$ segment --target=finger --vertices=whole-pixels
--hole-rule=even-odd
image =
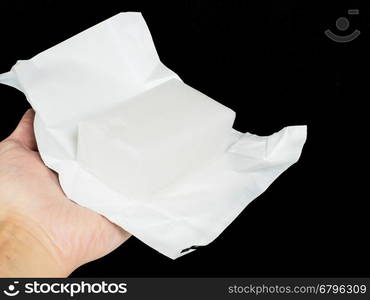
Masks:
[[[131,235],[130,233],[126,231],[122,228],[115,224],[111,222],[103,216],[100,216],[104,218],[106,222],[104,223],[105,231],[105,236],[109,237],[109,241],[107,244],[107,249],[108,253],[112,251],[118,247],[128,239]]]
[[[117,248],[127,240],[131,237],[131,234],[115,224],[111,222],[103,216],[101,216],[104,220],[100,228],[101,228],[100,245],[99,249],[95,249],[93,256],[91,260],[95,260],[104,256],[108,254]]]
[[[35,113],[34,113],[33,109],[28,109],[23,116],[18,125],[11,135],[10,134],[9,139],[12,139],[22,144],[27,148],[31,150],[36,151],[37,149],[36,139],[35,138],[33,125],[34,117]]]

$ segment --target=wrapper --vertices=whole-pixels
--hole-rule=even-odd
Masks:
[[[306,126],[291,126],[269,136],[264,137],[230,130],[224,152],[206,163],[193,166],[186,176],[181,176],[159,191],[142,197],[134,197],[112,187],[109,170],[97,176],[82,163],[86,155],[78,149],[85,146],[78,126],[122,104],[174,80],[181,86],[185,85],[179,76],[162,64],[158,56],[149,31],[141,14],[128,12],[119,14],[37,55],[31,59],[18,61],[10,72],[0,75],[0,82],[14,87],[23,92],[36,113],[34,124],[36,138],[40,154],[45,164],[59,174],[59,181],[65,193],[70,199],[103,215],[154,249],[173,259],[190,252],[213,241],[238,215],[250,202],[264,192],[278,176],[299,159],[306,137]],[[114,149],[114,136],[108,144],[100,146],[100,157],[106,153],[107,157]],[[238,117],[247,118],[254,111],[236,111]]]

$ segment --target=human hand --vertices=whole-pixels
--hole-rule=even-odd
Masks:
[[[13,133],[0,144],[0,277],[62,277],[67,276],[75,269],[83,264],[101,257],[109,253],[129,238],[130,234],[98,214],[69,200],[64,194],[59,184],[57,174],[45,166],[37,151],[33,128],[34,110],[28,110]]]

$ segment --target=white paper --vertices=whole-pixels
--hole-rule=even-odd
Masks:
[[[113,108],[94,117],[79,123],[78,130],[77,161],[81,163],[83,167],[115,190],[132,197],[146,197],[157,192],[214,159],[223,154],[228,146],[228,141],[235,118],[235,112],[176,79],[171,79]]]
[[[243,134],[233,130],[229,138],[229,146],[223,155],[173,183],[160,192],[141,199],[135,199],[113,189],[82,166],[77,160],[78,144],[78,127],[81,122],[96,117],[112,108],[172,79],[182,82],[178,76],[160,62],[149,31],[141,14],[128,12],[117,15],[43,52],[29,60],[18,61],[10,72],[0,75],[0,82],[14,87],[25,93],[36,114],[34,123],[35,133],[40,154],[46,165],[58,173],[61,186],[70,199],[103,215],[158,251],[173,259],[192,251],[181,251],[190,247],[206,245],[215,239],[251,201],[260,195],[278,176],[299,159],[306,137],[306,126],[289,126],[266,138],[247,133]],[[252,111],[241,111],[237,115],[247,118]]]

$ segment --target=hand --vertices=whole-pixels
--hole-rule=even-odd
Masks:
[[[80,265],[99,258],[109,253],[129,238],[130,234],[112,223],[102,216],[69,200],[62,191],[58,181],[57,174],[45,166],[37,151],[33,128],[34,110],[28,110],[13,133],[0,144],[0,277],[8,276],[13,277],[58,277],[67,276]]]

